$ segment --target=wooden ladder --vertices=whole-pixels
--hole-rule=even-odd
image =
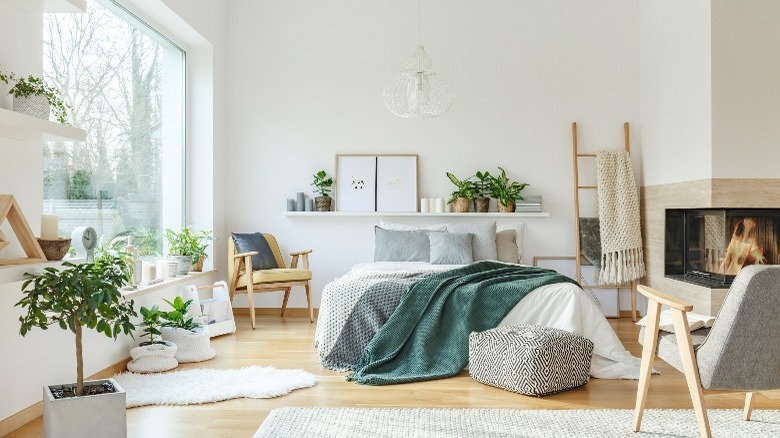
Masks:
[[[576,255],[574,258],[576,267],[576,278],[578,282],[582,280],[582,263],[580,231],[580,190],[597,190],[597,185],[580,185],[579,178],[579,158],[594,158],[598,155],[594,153],[580,153],[578,147],[577,124],[573,121],[572,126],[573,152],[574,186],[575,229]],[[587,286],[592,289],[617,289],[617,297],[618,317],[620,314],[620,289],[630,289],[631,297],[631,313],[632,321],[637,321],[636,301],[637,281],[635,280],[629,283],[617,286],[601,285]],[[624,126],[624,139],[626,152],[630,154],[629,127],[629,123],[625,121]]]

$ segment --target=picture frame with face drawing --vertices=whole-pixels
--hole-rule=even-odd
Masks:
[[[418,156],[414,154],[337,154],[336,159],[336,172],[335,191],[336,211],[353,212],[416,212],[418,193]]]

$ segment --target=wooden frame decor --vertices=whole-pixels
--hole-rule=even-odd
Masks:
[[[376,173],[377,177],[376,190],[376,212],[416,212],[418,195],[418,155],[382,155],[377,157],[377,168]]]
[[[22,212],[14,196],[9,194],[4,194],[0,196],[0,226],[7,218],[10,225],[18,239],[27,257],[26,258],[4,259],[0,259],[0,266],[14,265],[46,262],[47,260],[34,234]]]
[[[349,212],[417,212],[418,182],[418,156],[414,154],[336,154],[335,193],[336,211]]]
[[[336,211],[348,211],[355,212],[376,211],[376,155],[336,155],[336,174],[335,189]]]

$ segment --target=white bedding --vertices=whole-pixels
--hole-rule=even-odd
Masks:
[[[591,298],[580,288],[570,283],[559,283],[541,287],[531,292],[515,306],[499,325],[536,324],[566,330],[586,337],[594,342],[594,353],[591,369],[591,376],[606,379],[638,379],[640,360],[629,353],[624,347],[608,322]],[[444,271],[460,267],[463,265],[434,265],[422,262],[378,262],[355,265],[351,271],[334,282],[335,283],[368,274],[379,273],[392,273],[424,271]],[[323,341],[327,334],[322,333],[323,325],[318,322],[316,342]],[[336,310],[322,307],[320,317],[327,317],[327,312]]]

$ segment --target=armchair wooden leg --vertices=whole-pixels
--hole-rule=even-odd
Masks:
[[[631,298],[631,314],[632,322],[637,322],[637,312],[638,314],[637,307],[637,281],[635,280],[631,282],[631,292],[630,290]]]
[[[743,420],[746,421],[750,421],[752,410],[753,398],[755,393],[753,392],[748,392],[746,393],[745,402],[743,416]]]
[[[661,304],[654,301],[649,301],[648,306],[648,323],[645,328],[645,332],[642,355],[635,411],[634,432],[638,432],[640,429],[649,387],[649,381],[651,374],[658,341],[658,330]]]
[[[250,318],[251,322],[251,326],[253,330],[256,328],[256,316],[255,312],[254,295],[253,286],[250,280],[247,285],[247,291],[249,307]]]
[[[285,292],[281,309],[281,316],[283,317],[285,313],[291,291],[291,287],[285,288]]]
[[[305,285],[305,289],[307,298],[308,308],[310,318],[310,322],[313,323],[314,321],[313,314],[313,310],[311,300],[310,286],[310,282],[308,280]]]
[[[683,311],[672,311],[673,316],[676,339],[687,383],[691,396],[699,427],[701,437],[706,438],[711,438],[711,433],[702,390],[699,373],[686,315]]]

